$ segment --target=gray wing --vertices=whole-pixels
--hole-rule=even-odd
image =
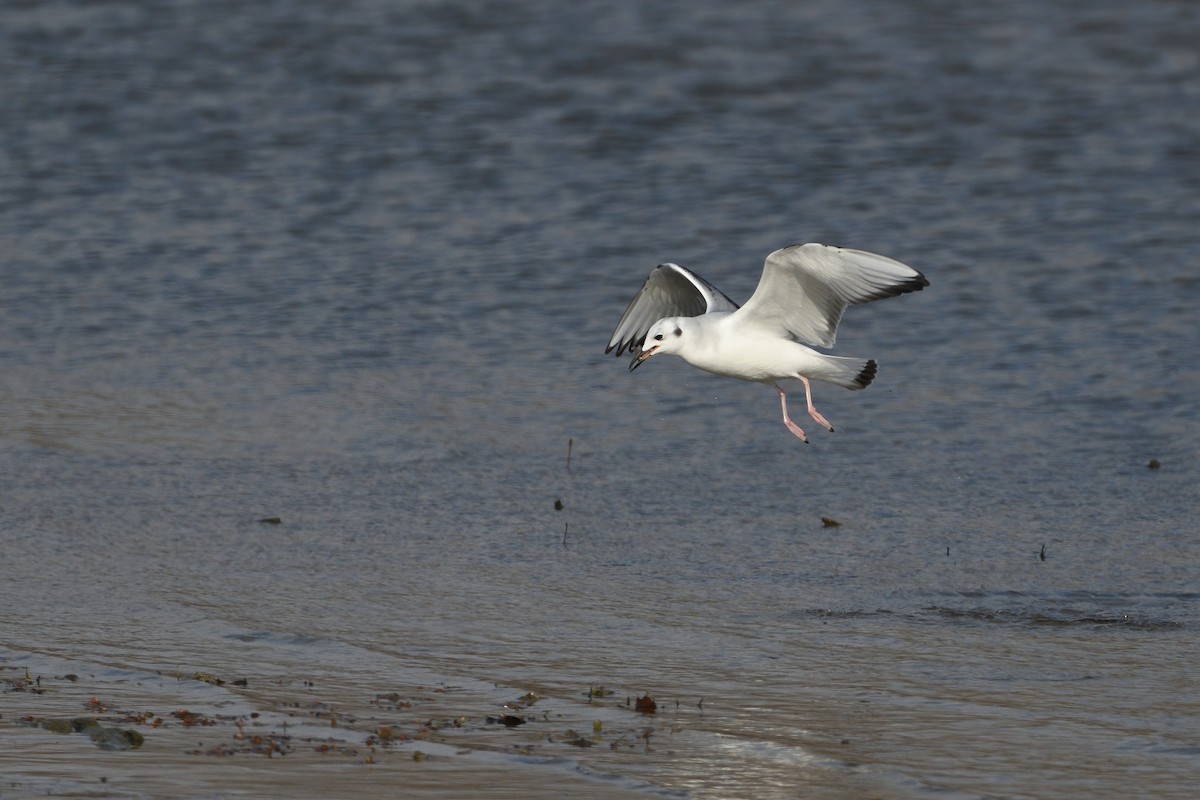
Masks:
[[[675,316],[696,316],[715,311],[735,311],[738,306],[708,282],[688,269],[673,263],[665,263],[652,271],[623,314],[612,335],[605,352],[616,350],[615,355],[620,356],[627,350],[635,355],[640,351],[650,327],[660,319]]]
[[[920,272],[890,258],[867,252],[812,243],[778,249],[766,258],[760,283],[751,297],[735,316],[744,324],[763,328],[812,344],[830,348],[834,344],[837,328],[846,307],[924,289],[930,283]]]

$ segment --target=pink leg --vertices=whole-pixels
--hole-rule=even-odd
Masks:
[[[786,395],[783,389],[776,384],[773,384],[779,394],[783,415],[783,422],[792,433],[806,443],[809,441],[805,433],[788,415],[786,401]]]
[[[812,401],[810,383],[808,379],[801,376],[797,376],[802,383],[805,389],[808,413],[816,422],[832,432],[835,431],[833,427],[815,408]]]

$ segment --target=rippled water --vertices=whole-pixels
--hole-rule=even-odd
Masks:
[[[11,3],[0,10],[0,608],[0,689],[42,675],[46,691],[0,693],[0,794],[299,796],[336,783],[368,795],[796,797],[1187,797],[1200,779],[1200,693],[1194,663],[1200,637],[1200,458],[1197,189],[1200,95],[1197,10],[1191,3],[626,3],[385,2],[224,4],[179,2]],[[650,268],[667,259],[694,267],[737,301],[749,296],[768,251],[806,239],[879,251],[923,270],[928,290],[847,313],[836,352],[879,360],[880,378],[863,394],[817,385],[817,404],[839,430],[802,445],[782,426],[771,390],[717,378],[665,359],[632,373],[602,352],[612,326]],[[78,717],[94,696],[113,709],[200,709],[229,718],[202,736],[170,721],[126,754],[22,724],[22,718]],[[233,717],[294,736],[286,760],[210,752],[235,741]],[[179,680],[198,671],[246,681],[246,687]],[[650,693],[659,713],[636,714],[631,698]],[[382,725],[409,737],[372,745]],[[508,713],[528,720],[514,729],[488,721]]]

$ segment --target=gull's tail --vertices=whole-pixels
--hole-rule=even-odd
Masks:
[[[822,363],[822,368],[805,374],[808,378],[827,382],[851,390],[865,389],[873,380],[877,373],[877,365],[874,360],[870,360],[833,356],[825,354],[818,354]]]

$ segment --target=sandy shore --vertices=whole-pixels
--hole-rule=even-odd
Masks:
[[[597,708],[597,720],[578,732],[533,696],[516,697],[506,706],[479,706],[479,699],[450,687],[416,687],[380,693],[364,687],[356,701],[343,686],[322,687],[305,680],[265,682],[200,674],[159,675],[40,671],[36,659],[20,659],[27,663],[0,665],[1,798],[38,796],[137,797],[300,797],[377,796],[436,797],[596,797],[644,796],[647,789],[631,780],[593,772],[569,758],[575,748],[603,748],[615,753],[646,748],[657,722],[624,707],[623,698]],[[529,722],[508,727],[515,718]]]

